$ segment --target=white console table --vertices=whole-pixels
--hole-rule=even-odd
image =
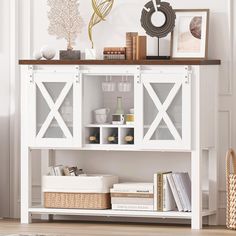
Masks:
[[[209,224],[216,224],[217,220],[217,119],[218,72],[220,61],[216,60],[180,60],[158,61],[50,61],[21,60],[21,196],[21,223],[30,223],[33,214],[96,216],[156,218],[191,219],[193,229],[200,229],[202,225],[202,218],[209,215]],[[112,151],[118,151],[147,152],[169,152],[174,154],[176,152],[191,153],[192,206],[192,212],[153,212],[100,210],[60,209],[49,209],[32,206],[31,181],[31,149],[60,150],[109,150],[112,156]],[[135,119],[135,125],[127,125],[95,124],[92,110],[102,107],[110,107],[112,113],[116,105],[116,98],[117,92],[104,94],[102,90],[102,82],[111,80],[117,83],[124,80],[129,82],[132,87],[131,91],[125,95],[124,107],[127,112],[133,106]],[[202,209],[202,183],[203,153],[208,156],[208,194],[209,200],[208,209]],[[71,117],[64,117],[60,108],[67,103],[72,105]],[[88,136],[98,131],[100,139],[98,144],[89,144]],[[118,135],[118,144],[109,144],[106,137],[114,132]],[[125,144],[124,137],[130,132],[134,133],[134,144]]]

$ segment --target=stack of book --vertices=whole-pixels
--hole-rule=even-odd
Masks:
[[[153,211],[153,203],[154,205],[153,198],[153,183],[121,183],[119,184],[115,184],[113,185],[113,189],[111,189],[111,199],[112,209],[115,210],[128,210],[133,211],[131,210],[146,211]]]
[[[154,174],[154,211],[172,211],[178,209],[178,211],[190,212],[191,210],[191,181],[189,176],[188,173],[181,173],[161,172],[163,173],[158,173]]]
[[[48,168],[48,172],[50,173],[47,173],[51,176],[63,176],[64,174],[64,169],[63,171],[64,166],[60,165],[56,165],[58,166],[51,166]]]
[[[147,49],[147,40],[146,36],[139,36],[137,32],[127,32],[126,35],[126,59],[129,60],[142,60],[146,59]]]
[[[105,47],[103,52],[103,56],[104,60],[125,60],[126,54],[126,48],[124,47]]]
[[[48,175],[53,176],[79,176],[84,174],[82,169],[80,169],[77,167],[71,167],[60,165],[56,165],[58,166],[50,166],[48,170]]]

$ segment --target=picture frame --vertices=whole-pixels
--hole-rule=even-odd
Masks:
[[[171,58],[174,59],[197,59],[195,58],[202,59],[206,59],[208,55],[207,54],[208,50],[209,18],[209,9],[175,9],[176,15],[176,22],[175,27],[171,35]]]

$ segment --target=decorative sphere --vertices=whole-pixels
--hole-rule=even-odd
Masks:
[[[39,60],[42,59],[43,55],[42,55],[41,51],[34,51],[33,56],[33,57],[35,60]]]
[[[41,49],[41,52],[44,58],[48,60],[50,60],[54,58],[56,54],[56,51],[52,48],[51,47],[46,45],[47,46],[43,46]]]

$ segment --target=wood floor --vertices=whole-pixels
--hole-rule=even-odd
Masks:
[[[198,231],[192,231],[189,226],[185,227],[181,226],[149,224],[129,224],[121,223],[123,224],[113,223],[101,223],[67,222],[52,222],[38,221],[33,223],[29,225],[21,225],[18,221],[8,220],[0,220],[0,235],[14,234],[19,233],[27,234],[34,233],[50,234],[62,236],[68,235],[79,236],[133,236],[193,236],[213,236],[236,235],[236,231],[230,231],[223,228],[216,227],[206,228],[202,230]]]

